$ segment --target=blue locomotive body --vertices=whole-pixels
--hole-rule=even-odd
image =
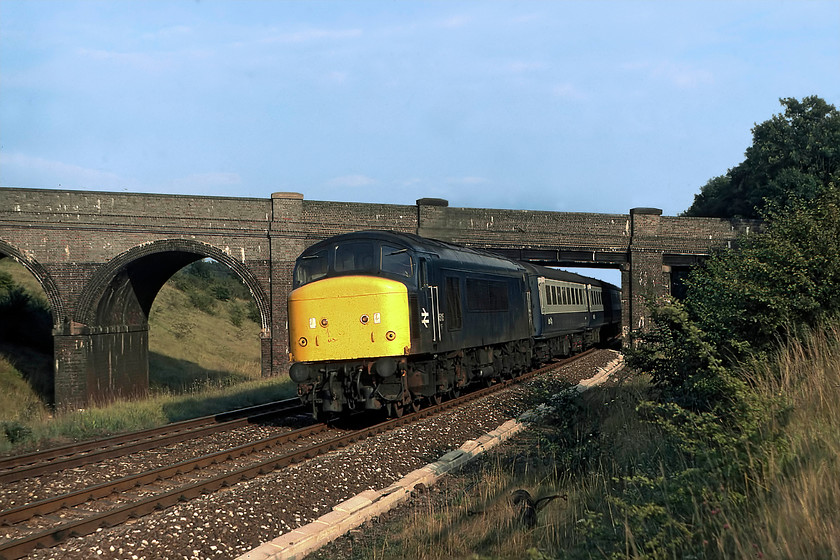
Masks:
[[[304,402],[311,403],[314,414],[358,408],[388,408],[393,415],[400,415],[406,406],[417,407],[424,401],[438,402],[444,395],[455,394],[472,382],[513,376],[540,362],[580,350],[599,341],[603,333],[616,330],[621,317],[614,304],[618,299],[618,288],[604,282],[553,269],[517,262],[497,255],[410,234],[381,231],[365,231],[331,237],[308,248],[297,260],[289,308],[291,375]]]

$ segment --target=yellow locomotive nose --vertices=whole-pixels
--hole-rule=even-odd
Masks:
[[[396,281],[378,277],[360,276],[343,276],[323,279],[303,286],[293,291],[289,297],[290,358],[294,362],[332,361],[404,355],[410,348],[410,332],[408,294],[405,285]]]

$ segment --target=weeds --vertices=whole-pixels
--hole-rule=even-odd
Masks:
[[[617,386],[595,388],[581,395],[560,385],[545,385],[538,390],[529,429],[513,449],[489,455],[485,460],[467,467],[461,477],[465,489],[418,509],[369,549],[359,550],[357,558],[475,559],[704,558],[840,558],[840,418],[840,327],[832,327],[803,341],[789,343],[773,361],[748,363],[741,373],[757,404],[746,410],[750,419],[746,426],[730,427],[712,414],[660,405],[651,399],[661,393],[644,375]],[[507,498],[515,489],[525,489],[534,497],[560,495],[537,514],[536,524],[530,529],[519,524]]]

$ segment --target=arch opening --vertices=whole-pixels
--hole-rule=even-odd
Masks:
[[[53,333],[55,313],[41,279],[11,255],[0,252],[0,381],[0,407],[3,411],[0,420],[4,422],[30,419],[34,415],[43,414],[55,401],[54,383],[55,379]]]
[[[198,388],[198,379],[226,384],[249,376],[232,374],[204,356],[219,351],[237,357],[239,347],[251,345],[251,356],[242,359],[237,369],[262,373],[264,348],[270,348],[268,302],[265,292],[246,265],[213,246],[189,240],[166,240],[138,246],[116,257],[95,273],[79,301],[73,334],[85,337],[90,350],[85,373],[88,402],[146,393],[150,387],[178,392]],[[216,266],[215,275],[226,276],[227,287],[215,286],[217,293],[209,294],[193,289],[191,294],[176,297],[180,290],[169,285],[172,278],[184,280],[180,271],[192,267]],[[250,295],[250,301],[226,301],[224,305],[236,311],[223,313],[223,319],[214,321],[210,309],[203,309],[204,317],[196,322],[192,309],[197,301],[230,300],[226,292]],[[227,327],[234,322],[242,326],[244,318],[255,319],[248,340],[238,340]]]
[[[161,288],[151,308],[149,319],[149,383],[152,390],[180,393],[208,386],[225,386],[259,378],[261,374],[261,316],[256,302],[244,282],[225,264],[213,259],[198,259],[175,272]]]

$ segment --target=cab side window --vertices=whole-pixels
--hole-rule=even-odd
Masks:
[[[383,244],[381,248],[381,268],[383,272],[394,274],[408,278],[413,276],[414,268],[412,259],[407,249]]]

